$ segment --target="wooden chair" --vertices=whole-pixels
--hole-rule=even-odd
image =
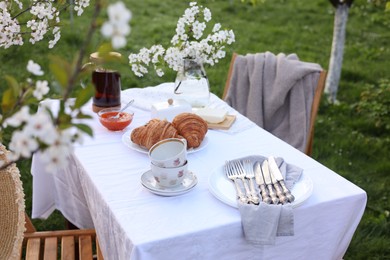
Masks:
[[[25,212],[25,208],[24,195],[19,170],[14,163],[7,167],[7,168],[0,170],[0,206],[1,210],[0,217],[0,228],[1,232],[0,241],[0,259],[19,259],[34,260],[43,259],[48,260],[65,259],[67,260],[78,259],[82,260],[87,259],[103,259],[96,234],[94,229],[76,230],[46,231],[36,231],[30,219]],[[5,155],[7,151],[4,146],[0,144],[0,160],[6,160]]]
[[[314,130],[315,122],[319,107],[321,98],[324,91],[325,84],[327,72],[326,70],[322,70],[320,74],[316,89],[314,96],[312,105],[311,110],[310,124],[305,152],[308,156],[311,156],[313,147],[314,134]],[[234,63],[236,58],[238,54],[237,53],[233,53],[229,68],[228,75],[225,85],[223,94],[222,99],[225,100],[230,86],[230,81],[233,73]]]

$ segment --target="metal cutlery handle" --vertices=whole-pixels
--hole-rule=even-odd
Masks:
[[[256,191],[253,180],[251,177],[249,180],[250,184],[251,196],[251,200],[254,204],[258,205],[260,200],[259,198]]]
[[[249,188],[248,183],[247,183],[245,178],[244,177],[240,177],[241,180],[244,186],[246,194],[250,202],[251,200],[252,202],[252,197],[251,192]]]
[[[272,202],[271,198],[270,198],[267,190],[265,186],[266,185],[259,185],[260,191],[261,191],[262,201],[268,204],[270,204]]]
[[[285,181],[280,181],[280,184],[282,188],[284,193],[285,193],[285,195],[289,201],[289,202],[293,202],[295,199],[295,198],[290,191],[286,186],[284,182]]]
[[[267,184],[267,186],[269,193],[270,196],[273,204],[275,204],[275,205],[279,203],[279,200],[276,195],[274,190],[273,189],[273,185],[271,184]]]
[[[274,187],[276,191],[276,194],[279,199],[279,202],[283,204],[287,204],[285,203],[289,202],[288,198],[287,198],[282,190],[282,189],[278,183],[276,183],[275,182]]]
[[[241,190],[241,188],[238,183],[236,179],[233,179],[233,181],[235,185],[236,193],[239,199],[243,204],[247,204],[248,202],[248,200],[244,193]]]

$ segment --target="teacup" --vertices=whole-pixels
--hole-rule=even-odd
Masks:
[[[173,138],[169,138],[160,141],[151,147],[148,153],[149,157],[151,161],[155,166],[167,168],[179,167],[185,164],[187,160],[187,145],[185,139]]]
[[[151,164],[151,170],[155,180],[161,187],[165,187],[168,188],[178,186],[182,181],[184,177],[188,170],[188,162],[186,161],[183,165],[176,167],[167,168],[163,167],[160,167],[152,163]]]

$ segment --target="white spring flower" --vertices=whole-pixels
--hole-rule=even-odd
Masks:
[[[76,11],[78,16],[82,16],[81,15],[84,11],[85,8],[89,6],[90,2],[89,0],[76,0],[78,1],[74,1],[75,7],[74,5],[74,10]]]
[[[12,18],[7,8],[7,6],[6,2],[2,1],[0,3],[0,47],[8,48],[13,45],[21,45],[23,44],[23,40],[20,34],[21,29],[19,24],[17,20]]]
[[[60,28],[58,27],[54,27],[52,32],[54,36],[54,39],[49,41],[49,48],[53,48],[59,40],[61,36],[60,32]]]
[[[115,35],[113,36],[112,37],[112,46],[114,49],[118,49],[123,47],[126,46],[126,42],[127,42],[125,37],[122,35]]]
[[[156,74],[160,77],[162,77],[164,74],[163,70],[160,68],[156,68],[155,71],[156,69]]]
[[[220,30],[221,28],[221,24],[220,23],[216,23],[213,28],[212,31],[213,32],[215,33],[216,32]]]
[[[18,5],[19,9],[22,9],[23,7],[23,3],[18,0],[14,0],[14,2]]]
[[[105,22],[101,28],[101,32],[104,38],[111,38],[111,43],[114,49],[118,49],[124,47],[126,44],[126,40],[125,36],[129,35],[131,28],[130,30],[129,22],[132,16],[131,12],[126,7],[123,2],[118,2],[108,6],[108,14],[109,20]]]
[[[39,146],[37,141],[33,138],[32,139],[30,135],[31,134],[26,131],[14,131],[10,142],[9,147],[13,152],[16,156],[21,156],[27,158],[28,158],[33,154],[31,153],[37,150]]]
[[[204,29],[206,28],[206,24],[203,22],[195,21],[192,26],[192,28],[195,40],[196,39],[200,39],[202,37]]]
[[[51,5],[53,4],[49,1],[45,2],[37,2],[31,7],[30,12],[32,14],[40,19],[48,18],[46,19],[51,20],[55,17],[52,15],[56,13],[56,8]]]
[[[212,15],[210,10],[207,8],[205,8],[203,12],[205,21],[208,22],[212,19]]]
[[[26,122],[29,118],[30,117],[29,108],[28,106],[23,106],[21,109],[10,117],[9,117],[4,121],[3,126],[4,128],[8,126],[17,127]]]
[[[59,169],[63,168],[67,165],[68,161],[67,159],[72,149],[67,146],[59,145],[55,146],[52,146],[48,148],[42,152],[42,160],[45,164],[45,169],[49,172],[53,172]]]
[[[34,91],[33,92],[33,96],[38,100],[42,100],[43,96],[47,94],[49,92],[50,88],[48,86],[48,82],[46,80],[40,81],[42,80],[38,80],[36,83],[36,87]]]
[[[53,123],[51,118],[46,110],[40,110],[39,112],[33,115],[31,115],[25,127],[24,126],[24,130],[32,134],[30,135],[36,138],[37,138],[42,142],[49,145],[52,145],[55,141],[57,137],[57,132],[56,128]]]
[[[36,63],[32,60],[29,60],[27,66],[27,71],[28,71],[34,75],[39,76],[41,76],[45,73],[42,70],[40,65]]]

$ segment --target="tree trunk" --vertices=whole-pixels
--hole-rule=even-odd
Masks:
[[[347,20],[348,16],[349,6],[345,4],[339,4],[336,9],[334,24],[334,28],[332,46],[330,62],[327,77],[325,88],[325,93],[328,94],[328,99],[331,103],[335,103],[340,79],[343,57],[345,38]]]

